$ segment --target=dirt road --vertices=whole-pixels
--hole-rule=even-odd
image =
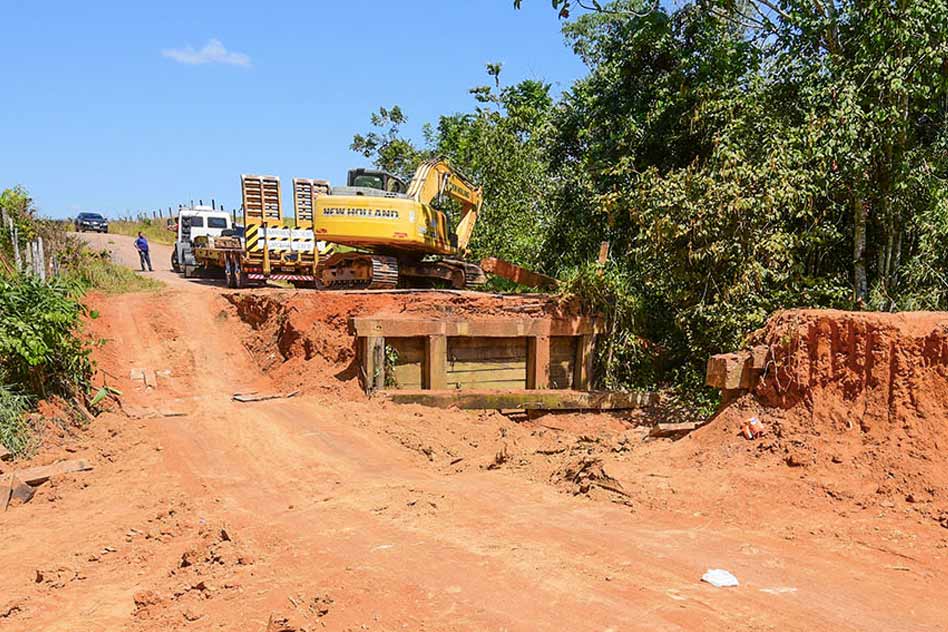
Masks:
[[[167,271],[165,247],[154,245],[155,276],[169,283],[160,293],[92,298],[101,317],[90,326],[110,342],[96,353],[102,378],[124,390],[123,411],[102,414],[86,431],[53,442],[36,460],[87,457],[96,469],[45,485],[31,503],[0,514],[0,630],[264,630],[270,620],[289,619],[286,629],[479,631],[484,630],[943,630],[948,575],[941,533],[910,518],[881,519],[858,510],[841,516],[824,498],[779,497],[780,485],[800,491],[792,471],[729,473],[671,469],[659,445],[628,462],[637,478],[625,502],[570,494],[528,473],[529,464],[482,459],[486,443],[515,447],[519,437],[589,438],[617,420],[590,415],[571,419],[580,430],[558,430],[555,418],[517,424],[495,415],[394,406],[327,384],[294,398],[244,404],[231,400],[233,392],[286,390],[264,373],[242,342],[252,333],[217,287],[183,281]],[[739,588],[719,589],[699,581],[708,568],[726,568],[742,581]],[[95,235],[89,240],[113,248],[119,260],[138,264],[128,238]],[[153,390],[129,379],[131,368],[171,371]],[[449,430],[455,438],[447,451],[440,442]]]
[[[123,235],[96,233],[82,233],[76,235],[81,237],[93,249],[98,251],[105,250],[109,251],[114,261],[135,270],[140,270],[140,258],[134,246],[134,238]],[[154,270],[150,275],[163,282],[175,286],[186,286],[194,283],[173,272],[170,267],[172,247],[165,244],[149,242],[151,260]]]

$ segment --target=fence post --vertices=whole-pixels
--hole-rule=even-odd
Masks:
[[[46,281],[46,263],[45,258],[44,245],[42,236],[38,236],[37,241],[37,270],[41,281]]]
[[[32,252],[32,242],[28,242],[26,246],[25,253],[25,262],[24,271],[31,273],[34,271]]]
[[[18,242],[18,229],[12,218],[8,217],[8,221],[12,237],[12,243],[14,254],[14,261],[17,272],[22,271],[22,262]]]

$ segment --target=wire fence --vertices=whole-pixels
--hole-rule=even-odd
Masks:
[[[22,247],[19,229],[13,218],[0,209],[0,226],[6,228],[10,239],[13,256],[13,264],[17,272],[34,275],[45,281],[49,274],[58,274],[58,264],[54,257],[48,258],[46,252],[45,244],[41,235],[30,240],[26,240]]]

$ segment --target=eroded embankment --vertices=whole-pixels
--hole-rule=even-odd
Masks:
[[[721,452],[727,445],[733,450],[740,425],[752,414],[762,418],[768,434],[757,442],[744,442],[745,452],[758,457],[774,455],[789,465],[827,482],[831,491],[869,502],[904,502],[939,520],[947,520],[948,495],[948,313],[885,314],[814,310],[794,310],[779,313],[750,338],[753,345],[768,345],[771,355],[767,368],[751,392],[731,406],[695,437],[705,448]]]

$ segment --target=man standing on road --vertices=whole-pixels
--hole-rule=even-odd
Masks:
[[[138,236],[135,242],[135,246],[139,253],[141,266],[141,270],[144,271],[147,263],[148,271],[153,271],[152,265],[150,259],[148,240],[143,236],[142,232],[138,232]]]

